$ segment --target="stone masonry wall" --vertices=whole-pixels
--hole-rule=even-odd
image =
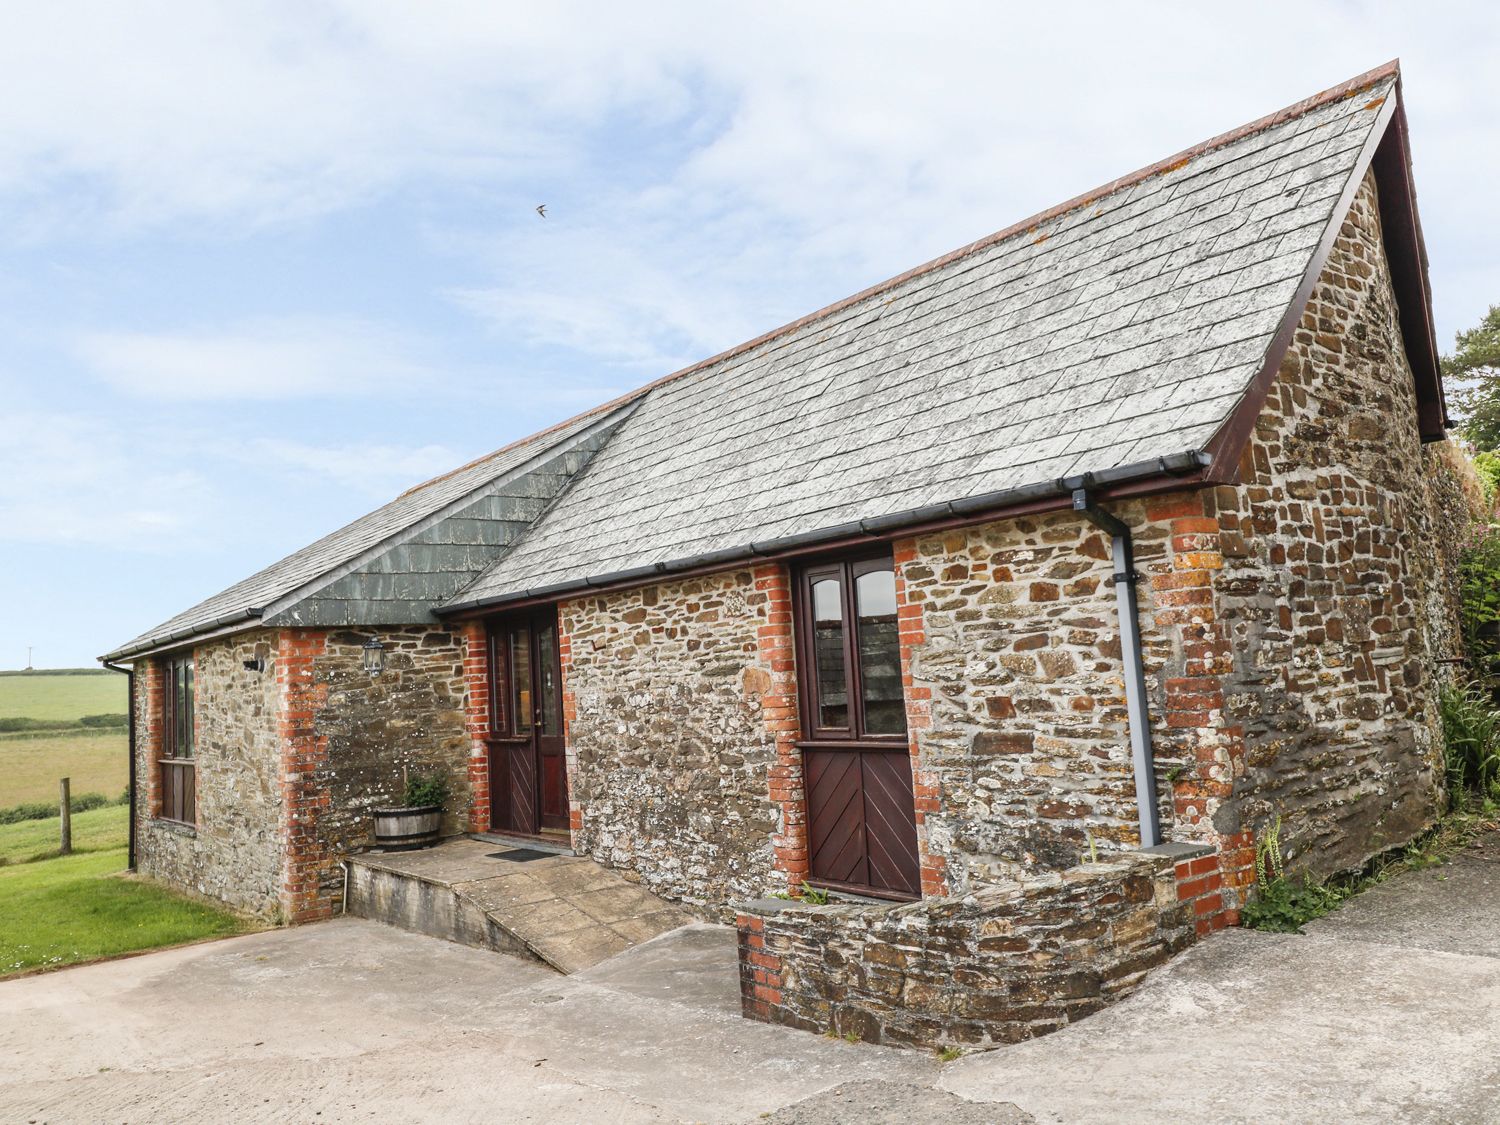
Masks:
[[[161,659],[143,660],[136,665],[137,784],[137,868],[142,874],[248,912],[270,916],[278,909],[281,874],[281,842],[278,835],[280,793],[274,631],[261,630],[195,647],[196,827],[186,827],[158,819],[160,792],[156,761],[161,751]],[[268,661],[265,671],[246,670],[243,662],[259,658]]]
[[[788,765],[778,757],[778,738],[787,739],[789,655],[761,635],[790,629],[783,579],[777,588],[775,574],[741,570],[564,602],[560,626],[569,646],[566,676],[570,784],[575,816],[574,845],[581,852],[629,873],[655,892],[721,914],[731,898],[761,895],[787,878],[777,873],[773,839],[795,841],[797,825],[784,822],[782,802],[772,800],[772,769]],[[800,795],[798,780],[777,775],[778,796]]]
[[[914,770],[923,811],[924,868],[943,871],[948,892],[1041,870],[1072,867],[1093,846],[1107,851],[1139,846],[1110,540],[1072,511],[1004,520],[899,542],[895,554],[901,592],[909,717],[915,745]],[[1173,587],[1156,591],[1143,583],[1141,621],[1147,668],[1159,685],[1159,671],[1182,662],[1182,636],[1175,626],[1181,594]],[[1151,520],[1140,502],[1111,506],[1134,530],[1138,569],[1172,572],[1170,518]]]
[[[1351,867],[1417,833],[1437,812],[1441,781],[1433,688],[1435,659],[1454,655],[1452,547],[1465,519],[1451,513],[1453,485],[1419,443],[1412,379],[1404,358],[1370,179],[1344,226],[1247,451],[1241,485],[1179,492],[1108,505],[1134,532],[1160,809],[1166,838],[1214,843],[1229,920],[1253,877],[1254,835],[1279,814],[1290,853],[1319,875]],[[1074,863],[1091,845],[1110,851],[1138,843],[1108,539],[1070,512],[1013,519],[897,543],[896,558],[909,620],[908,707],[926,709],[913,723],[919,804],[925,803],[924,863],[945,871],[949,890]]]
[[[1413,380],[1405,358],[1381,235],[1374,176],[1361,188],[1300,323],[1241,465],[1243,484],[1205,496],[1203,550],[1222,554],[1223,566],[1214,579],[1214,613],[1233,658],[1219,694],[1208,693],[1201,717],[1225,752],[1219,766],[1229,791],[1211,797],[1203,810],[1219,837],[1256,830],[1278,815],[1283,819],[1283,843],[1295,865],[1323,875],[1357,866],[1384,849],[1403,843],[1430,823],[1442,806],[1441,735],[1434,698],[1436,658],[1452,655],[1451,597],[1439,560],[1440,525],[1429,465],[1417,429]]]
[[[743,1014],[749,1018],[896,1046],[990,1046],[1012,1043],[1052,1031],[1095,1011],[1134,988],[1150,969],[1194,941],[1192,896],[1180,893],[1177,856],[1135,854],[1009,884],[985,886],[962,898],[937,898],[900,906],[810,905],[769,900],[743,905],[738,916]]]
[[[282,686],[287,698],[283,750],[287,757],[287,911],[293,921],[328,916],[342,889],[341,857],[371,845],[371,809],[400,803],[406,774],[439,772],[449,780],[450,796],[444,815],[444,834],[468,831],[471,802],[470,747],[466,715],[467,687],[462,634],[442,627],[411,626],[398,628],[282,631],[286,672],[299,671]],[[373,637],[384,645],[384,671],[374,676],[363,669],[363,645]]]

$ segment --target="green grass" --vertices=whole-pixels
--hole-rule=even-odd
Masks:
[[[122,804],[75,814],[72,818],[72,842],[75,853],[117,850],[126,846],[128,837],[128,808]],[[0,865],[25,863],[55,855],[60,841],[60,820],[54,818],[0,826]]]
[[[0,676],[0,718],[28,718],[42,720],[77,720],[86,715],[103,714],[124,714],[127,710],[127,679],[124,675],[105,671],[99,675],[37,673]]]
[[[123,848],[0,868],[0,976],[45,967],[59,966],[246,931],[253,926],[233,914],[188,899],[160,887],[122,875],[127,855]]]
[[[56,801],[58,793],[58,778],[70,776],[72,793],[97,792],[114,798],[124,790],[128,779],[128,738],[124,731],[105,734],[62,734],[43,737],[0,737],[0,809],[31,801]]]

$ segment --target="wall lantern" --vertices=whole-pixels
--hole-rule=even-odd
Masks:
[[[372,676],[378,675],[383,669],[383,659],[384,647],[382,643],[373,638],[362,645],[364,669]]]

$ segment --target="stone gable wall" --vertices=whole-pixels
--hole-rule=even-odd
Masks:
[[[772,801],[772,771],[779,763],[777,725],[786,722],[784,710],[767,713],[767,698],[785,694],[786,654],[762,645],[761,629],[789,629],[784,599],[747,569],[568,601],[561,606],[561,629],[568,642],[567,692],[570,787],[576,820],[573,843],[580,852],[626,872],[653,891],[720,914],[732,898],[760,895],[786,881],[777,871],[772,839],[796,841],[798,826],[783,823],[783,803]],[[796,780],[778,776],[778,794],[784,797]]]
[[[1405,357],[1381,234],[1375,182],[1370,175],[1358,194],[1298,328],[1244,457],[1241,487],[1215,489],[1204,512],[1215,522],[1223,566],[1214,582],[1215,610],[1235,659],[1224,681],[1221,729],[1230,735],[1231,792],[1211,811],[1214,831],[1223,837],[1283,817],[1283,841],[1298,865],[1322,875],[1356,866],[1375,853],[1404,842],[1431,822],[1441,805],[1441,733],[1434,703],[1436,658],[1452,655],[1451,588],[1445,586],[1438,542],[1444,526],[1418,431],[1412,376]]]
[[[187,828],[155,818],[160,798],[156,762],[161,750],[161,659],[153,658],[136,664],[137,784],[137,869],[146,876],[257,915],[274,916],[279,906],[282,849],[279,836],[280,758],[277,734],[277,696],[274,631],[260,630],[195,647],[196,785],[196,828]],[[259,658],[268,661],[265,671],[246,670],[243,662]]]
[[[1440,743],[1433,700],[1435,659],[1456,654],[1454,558],[1470,512],[1452,458],[1419,443],[1412,378],[1405,359],[1380,236],[1374,181],[1368,179],[1339,237],[1247,450],[1242,484],[1108,504],[1133,529],[1161,818],[1167,839],[1205,840],[1219,849],[1226,900],[1232,911],[1252,880],[1253,836],[1279,814],[1292,855],[1319,875],[1345,869],[1410,838],[1432,820],[1440,803]],[[1138,844],[1112,570],[1107,537],[1070,512],[1005,520],[897,544],[898,569],[912,614],[908,689],[927,712],[914,731],[916,776],[927,798],[923,844],[953,890],[1072,864],[1092,846],[1110,851]]]

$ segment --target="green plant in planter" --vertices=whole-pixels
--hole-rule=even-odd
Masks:
[[[407,776],[404,793],[403,802],[406,807],[411,808],[445,805],[449,794],[448,781],[441,774],[415,774]]]

